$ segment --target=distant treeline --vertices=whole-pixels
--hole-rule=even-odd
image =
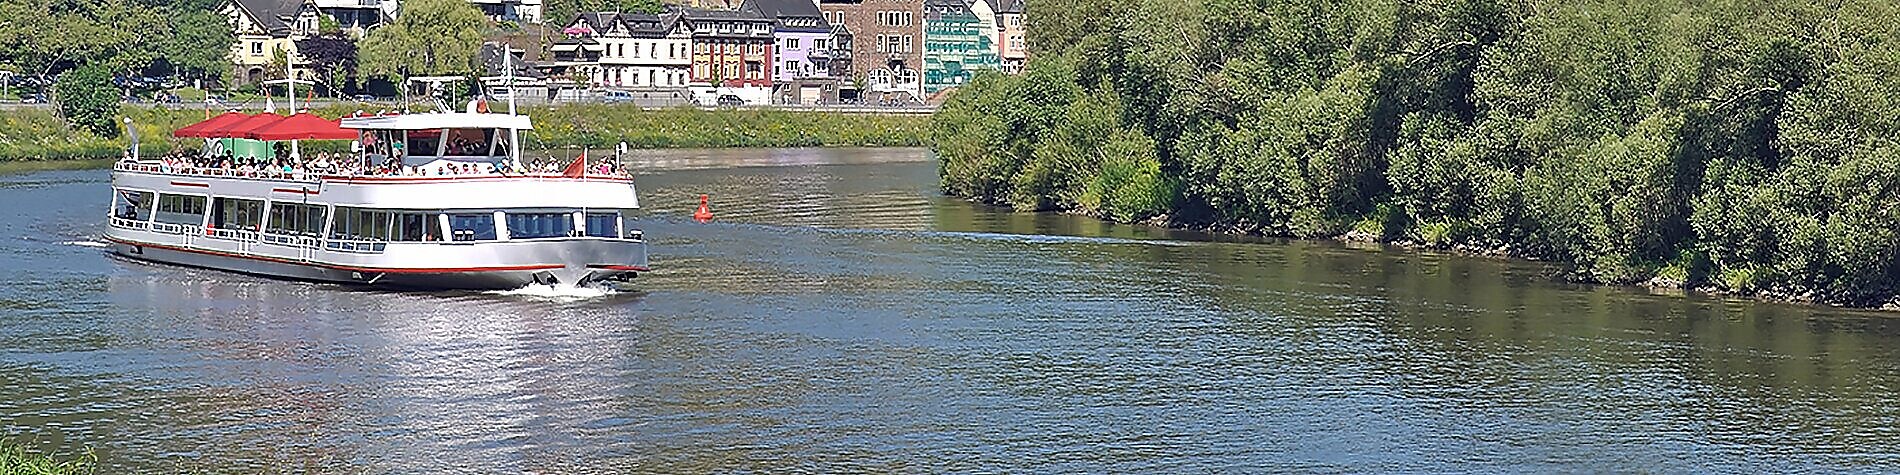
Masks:
[[[759,110],[724,110],[674,109],[647,111],[630,105],[572,105],[521,109],[534,119],[535,130],[524,133],[524,154],[535,155],[547,150],[586,146],[596,150],[609,149],[624,141],[634,148],[804,147],[879,146],[921,146],[929,125],[927,116],[852,114]],[[125,137],[107,138],[71,127],[48,109],[19,109],[0,112],[0,161],[118,158],[128,143]],[[203,143],[201,139],[173,139],[170,131],[206,118],[204,110],[173,110],[129,105],[121,110],[121,116],[133,119],[142,141],[141,152],[146,155],[161,154],[180,148],[195,150]],[[357,107],[337,107],[314,111],[325,117],[338,117],[355,111]],[[346,142],[315,143],[307,150],[347,150]]]
[[[932,136],[946,192],[1025,209],[1067,209],[1123,220],[1154,219],[1296,237],[1366,236],[1433,247],[1456,247],[1571,262],[1578,278],[1606,282],[1662,282],[1852,305],[1893,303],[1900,288],[1900,52],[1900,7],[1889,0],[1725,1],[1544,0],[1454,0],[1427,2],[1360,0],[1041,0],[1029,6],[1030,42],[1038,53],[1023,76],[982,75],[954,95],[934,119]]]

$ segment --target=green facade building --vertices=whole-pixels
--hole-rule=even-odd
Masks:
[[[926,95],[965,84],[980,70],[995,70],[1001,67],[999,51],[992,32],[996,27],[994,13],[985,0],[926,0],[924,7],[924,44],[923,59],[924,91]]]

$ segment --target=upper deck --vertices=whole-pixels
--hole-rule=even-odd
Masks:
[[[432,209],[564,208],[639,208],[633,177],[620,173],[582,173],[577,176],[557,173],[497,171],[446,175],[406,175],[398,173],[333,173],[294,166],[289,169],[206,167],[160,162],[121,162],[114,165],[113,184],[119,188],[158,192],[307,202],[379,208]]]

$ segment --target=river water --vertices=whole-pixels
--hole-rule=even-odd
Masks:
[[[515,293],[391,293],[126,262],[106,257],[97,244],[108,193],[103,169],[0,174],[0,432],[37,451],[96,451],[108,473],[1088,472],[1103,473],[1302,471],[1882,471],[1900,469],[1900,320],[1893,315],[1560,284],[1548,265],[1321,243],[1222,237],[983,208],[938,195],[934,162],[921,150],[644,151],[637,159],[655,270],[629,291],[603,295]],[[701,193],[713,195],[714,223],[687,220]]]

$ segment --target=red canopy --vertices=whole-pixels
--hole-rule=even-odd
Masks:
[[[245,138],[270,141],[293,140],[353,140],[359,137],[355,130],[339,128],[340,121],[333,121],[308,113],[299,113],[278,121],[250,129],[242,134]]]
[[[244,134],[252,130],[284,119],[284,117],[270,112],[265,112],[241,121],[234,122],[225,126],[208,129],[205,133],[210,137],[225,138],[243,138]]]
[[[216,136],[207,133],[213,129],[226,126],[253,117],[250,115],[232,111],[224,113],[210,118],[178,129],[173,132],[174,137],[186,137],[211,138]]]

